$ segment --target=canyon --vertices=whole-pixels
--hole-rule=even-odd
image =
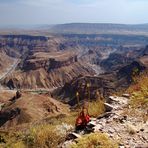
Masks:
[[[15,70],[5,77],[1,82],[5,86],[11,88],[34,89],[50,89],[54,88],[61,87],[66,83],[71,81],[72,79],[81,75],[94,75],[96,76],[101,73],[109,71],[107,69],[113,70],[118,68],[131,62],[139,56],[141,51],[139,51],[143,48],[143,42],[147,42],[147,37],[134,36],[116,35],[106,35],[68,34],[63,34],[59,35],[42,36],[24,35],[0,35],[0,46],[1,52],[5,57],[6,63],[10,64],[10,61],[18,60],[19,62]],[[1,60],[1,68],[3,69],[8,67],[11,65],[3,65],[4,61]]]
[[[108,34],[74,34],[59,33],[44,35],[44,33],[37,34],[27,32],[26,34],[18,34],[0,35],[0,81],[1,88],[0,97],[0,102],[2,107],[1,110],[1,117],[3,120],[0,125],[8,128],[10,125],[15,126],[17,125],[44,119],[46,115],[51,116],[63,113],[68,115],[70,107],[77,105],[76,93],[79,92],[80,103],[87,99],[94,100],[98,97],[105,98],[107,102],[108,96],[125,89],[129,87],[132,82],[132,72],[136,69],[139,73],[147,69],[148,61],[148,45],[147,47],[148,37],[144,35]],[[15,94],[16,90],[20,90],[22,94],[21,98],[17,100],[11,101]],[[33,106],[38,109],[34,111]],[[35,115],[40,112],[39,116]],[[32,104],[31,106],[26,104]],[[91,92],[89,95],[88,91]],[[87,87],[89,83],[89,88]]]

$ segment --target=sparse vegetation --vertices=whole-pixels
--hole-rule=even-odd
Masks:
[[[118,144],[116,143],[112,140],[105,134],[101,133],[91,133],[93,134],[86,135],[83,137],[77,140],[77,143],[72,145],[71,148],[118,148]]]
[[[99,116],[100,114],[104,113],[105,109],[104,105],[104,101],[99,99],[99,100],[92,102],[89,104],[89,109],[88,109],[90,116],[95,117]]]
[[[55,117],[46,118],[45,121],[46,123],[44,124],[40,124],[37,126],[32,125],[30,129],[24,132],[13,132],[15,133],[8,136],[10,137],[6,136],[5,135],[4,139],[9,139],[6,143],[3,143],[3,146],[5,146],[9,148],[14,148],[12,147],[19,148],[23,148],[28,147],[37,148],[42,147],[44,148],[49,147],[55,148],[63,142],[64,142],[66,135],[69,131],[74,129],[75,123],[76,118],[80,110],[81,109],[76,109],[76,110],[71,112],[70,115],[58,115]],[[89,103],[89,114],[92,116],[96,117],[100,114],[104,112],[104,107],[102,99],[97,101],[94,101]],[[57,131],[59,130],[59,126],[63,126],[61,128],[63,127],[63,130]],[[72,127],[73,125],[73,129]]]
[[[56,130],[55,126],[49,125],[39,125],[41,126],[34,127],[29,130],[28,134],[26,134],[23,140],[24,140],[26,145],[29,147],[37,148],[44,147],[48,147],[51,148],[49,147],[55,148],[61,143],[65,140],[65,135],[59,134],[58,133]]]
[[[131,101],[130,100],[130,105],[134,108],[142,107],[144,110],[144,108],[148,108],[148,71],[146,71],[146,72],[140,75],[139,77],[133,79],[135,80],[133,85],[129,87],[131,88],[128,89],[128,92],[132,94]]]
[[[133,133],[134,135],[137,131],[136,127],[129,123],[126,124],[126,125],[128,133],[133,135]]]
[[[12,148],[26,148],[26,147],[23,141],[19,141],[15,143],[10,146]]]
[[[142,121],[146,122],[148,119],[148,109],[147,111],[148,107],[148,71],[147,71],[143,73],[142,73],[137,77],[134,78],[135,82],[134,80],[133,86],[132,84],[128,89],[127,92],[131,94],[130,102],[129,103],[129,107],[124,110],[123,113],[124,115],[128,115],[133,117],[137,116],[135,117],[140,117]]]
[[[4,135],[3,138],[6,142],[5,143],[3,142],[0,143],[0,148],[6,147],[9,148],[42,148],[56,148],[63,142],[64,142],[66,135],[71,129],[72,128],[63,129],[64,132],[59,132],[57,127],[60,125],[43,124],[42,125],[31,127],[30,129],[23,132],[15,132],[11,133],[8,135]],[[67,125],[66,125],[67,127],[69,126]]]
[[[28,130],[21,132],[14,132],[14,134],[5,134],[7,135],[1,137],[1,139],[5,142],[1,142],[1,143],[0,147],[17,148],[28,148],[26,147],[38,148],[42,147],[44,148],[49,147],[55,148],[65,141],[66,136],[69,131],[74,129],[75,121],[80,109],[76,109],[76,110],[71,112],[70,115],[66,115],[62,114],[58,115],[55,117],[49,117],[45,119],[45,124],[40,123],[40,124],[36,126],[32,125]],[[138,114],[136,110],[138,108],[146,109],[148,106],[148,80],[147,73],[143,73],[143,74],[138,77],[139,78],[134,78],[134,82],[133,85],[126,91],[132,95],[130,102],[130,106],[132,107],[132,112],[127,110],[125,110],[126,115],[127,114],[134,114],[132,115]],[[89,148],[87,147],[94,148],[114,148],[118,147],[118,144],[111,140],[106,134],[100,133],[92,133],[94,134],[90,134],[86,135],[80,139],[77,140],[77,143],[72,145],[72,148]],[[90,116],[95,117],[96,117],[105,111],[104,110],[103,100],[98,99],[100,100],[94,101],[89,103],[89,107],[88,109]],[[135,134],[136,132],[136,128],[130,125],[127,125],[127,131],[131,134]],[[147,116],[143,113],[141,116],[147,120]],[[64,129],[59,131],[59,127]]]

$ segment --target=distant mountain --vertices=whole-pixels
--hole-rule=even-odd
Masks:
[[[69,24],[63,24],[55,25],[52,27],[50,26],[49,28],[50,32],[59,33],[73,33],[84,34],[82,33],[91,34],[100,34],[104,33],[106,34],[110,33],[121,34],[148,34],[148,24],[140,24],[134,25],[118,24],[101,23],[71,23]]]
[[[25,25],[26,24],[22,25],[1,25],[0,23],[0,30],[12,29],[12,30],[16,29],[15,30],[19,29],[23,29],[26,30],[24,29],[29,30],[27,29],[32,30],[36,29],[35,30],[39,29],[43,29],[48,27],[49,28],[54,26],[55,25],[50,25],[44,24],[46,25],[40,24],[33,24],[35,25],[31,24]]]
[[[50,35],[51,33],[58,34],[110,34],[135,35],[148,35],[148,24],[139,24],[135,25],[121,24],[101,23],[67,23],[69,24],[65,24],[49,25],[48,24],[42,25],[44,24],[38,25],[5,25],[7,26],[0,25],[0,34],[23,34],[40,35]]]

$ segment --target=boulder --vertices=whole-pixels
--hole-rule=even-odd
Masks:
[[[130,98],[130,94],[123,94],[122,97]]]
[[[107,103],[104,103],[106,113],[107,112],[109,112],[113,110],[115,108],[113,106]]]
[[[83,137],[81,135],[74,132],[72,134],[71,132],[68,136],[69,141],[71,139],[75,139]]]

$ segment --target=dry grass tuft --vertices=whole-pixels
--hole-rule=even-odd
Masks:
[[[90,102],[88,111],[91,117],[97,117],[101,114],[105,112],[104,101],[102,100],[96,100],[98,101]]]
[[[132,134],[136,134],[137,130],[136,127],[129,123],[126,124],[126,125],[128,133],[134,135]]]
[[[46,148],[55,148],[59,146],[63,141],[64,143],[65,137],[65,133],[62,134],[62,133],[59,134],[57,130],[56,132],[56,126],[48,125],[41,125],[30,129],[28,135],[27,133],[25,137],[24,138],[25,144],[29,147],[38,148],[42,147],[44,148],[48,147]]]
[[[81,138],[77,140],[77,143],[72,145],[71,148],[118,148],[118,144],[116,143],[112,140],[105,134],[101,133],[94,133],[86,135]]]
[[[130,104],[133,108],[137,108],[142,107],[144,109],[148,108],[148,71],[146,71],[146,72],[140,75],[139,77],[135,78],[135,80],[134,84],[130,87],[129,87],[128,91],[131,95],[132,93],[132,95],[131,99]]]

